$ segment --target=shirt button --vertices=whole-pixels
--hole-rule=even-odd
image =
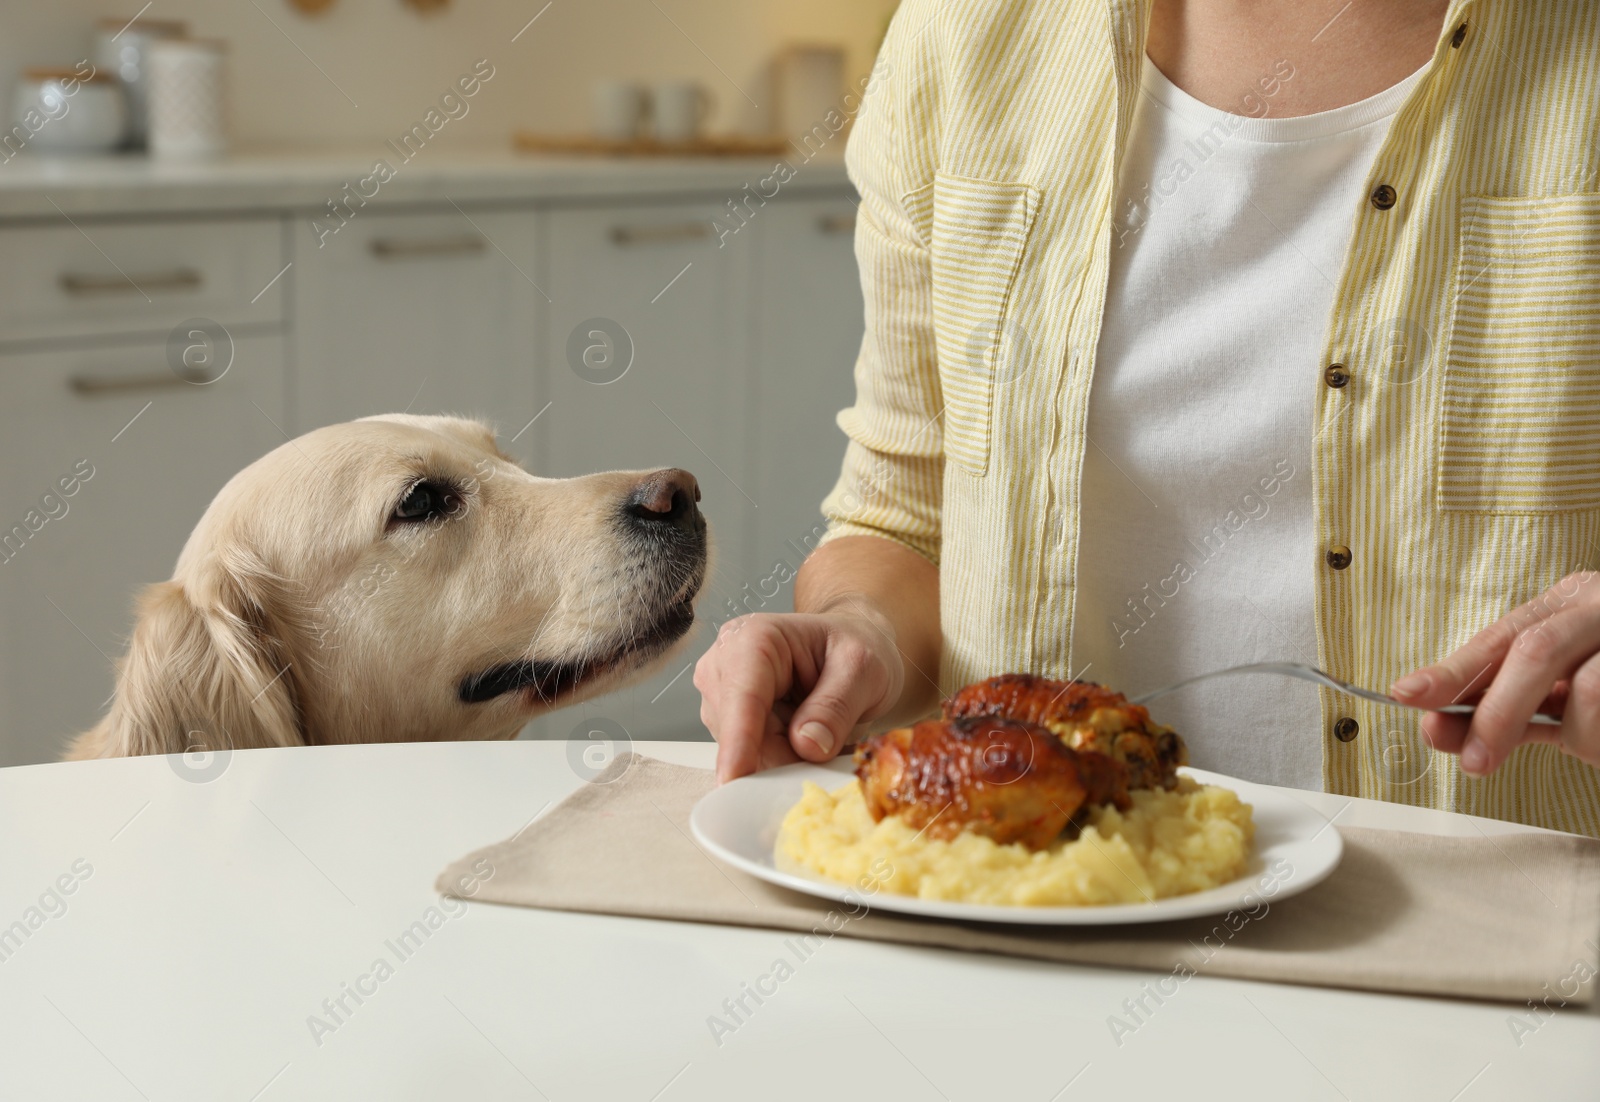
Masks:
[[[1337,545],[1328,549],[1326,555],[1327,564],[1336,571],[1345,569],[1352,563],[1352,552],[1347,546]]]
[[[1464,21],[1455,31],[1450,41],[1451,48],[1460,48],[1467,34],[1468,23]]]
[[[1391,185],[1381,184],[1371,193],[1370,200],[1373,207],[1379,210],[1389,210],[1394,206],[1397,200],[1397,192]]]
[[[1338,741],[1346,743],[1353,741],[1359,735],[1359,724],[1353,717],[1341,717],[1334,722],[1331,732]]]
[[[1345,388],[1350,380],[1350,373],[1344,365],[1336,363],[1327,367],[1324,376],[1327,387],[1335,389]]]

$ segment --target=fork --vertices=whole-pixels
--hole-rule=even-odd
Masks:
[[[1314,683],[1333,690],[1379,704],[1456,715],[1469,715],[1475,712],[1477,705],[1460,703],[1430,708],[1405,703],[1390,696],[1350,684],[1334,678],[1318,668],[1291,662],[1267,662],[1232,667],[1201,674],[1131,698],[1130,703],[1141,705],[1190,685],[1217,677],[1253,673],[1267,673],[1290,677]],[[1537,712],[1529,721],[1535,725],[1558,726],[1563,722],[1560,718]]]

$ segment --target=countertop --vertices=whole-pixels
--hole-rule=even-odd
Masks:
[[[156,162],[142,156],[47,157],[25,152],[0,165],[0,220],[26,220],[113,215],[185,214],[271,210],[319,211],[342,196],[347,185],[371,194],[370,205],[468,202],[574,201],[631,195],[699,194],[726,191],[729,200],[738,200],[747,185],[796,193],[849,186],[842,158],[829,152],[807,159],[796,149],[786,158],[621,158],[536,156],[505,149],[461,150],[425,147],[407,161],[382,142],[333,149],[249,149],[216,161],[192,163]],[[790,166],[786,181],[772,177],[780,159]],[[372,177],[380,160],[389,166],[389,179]]]
[[[0,770],[0,927],[39,912],[37,926],[0,947],[0,1015],[6,1099],[566,1099],[651,1101],[739,1099],[1085,1099],[1496,1100],[1593,1098],[1600,1079],[1600,1008],[1554,1009],[1260,983],[1197,975],[1127,1035],[1108,1028],[1155,975],[834,937],[728,1032],[710,1025],[785,955],[785,932],[441,901],[431,885],[452,858],[517,832],[603,766],[609,743],[522,742],[335,746],[49,764]],[[1295,795],[1343,825],[1444,833],[1511,833],[1527,827],[1310,792]],[[639,751],[684,764],[711,765],[710,743],[643,743]],[[389,947],[424,920],[435,929],[415,951]]]

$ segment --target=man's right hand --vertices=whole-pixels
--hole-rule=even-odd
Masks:
[[[713,646],[698,660],[693,681],[702,694],[701,718],[718,742],[717,774],[720,784],[761,769],[799,761],[823,762],[834,758],[860,725],[882,715],[900,701],[906,670],[889,620],[865,611],[816,614],[750,614],[724,623]]]

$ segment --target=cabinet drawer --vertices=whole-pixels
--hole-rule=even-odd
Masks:
[[[535,215],[525,211],[476,211],[469,215],[453,210],[443,213],[363,213],[319,247],[309,234],[296,233],[293,301],[298,359],[295,432],[370,415],[406,410],[416,413],[448,412],[483,418],[504,429],[500,445],[526,459],[547,422],[518,433],[539,411],[534,364],[536,321],[545,299],[533,282]]]
[[[279,222],[230,220],[152,224],[83,222],[80,226],[12,227],[0,231],[0,343],[119,334],[164,334],[180,323],[198,316],[229,325],[283,320],[283,279],[272,282],[285,265]]]

